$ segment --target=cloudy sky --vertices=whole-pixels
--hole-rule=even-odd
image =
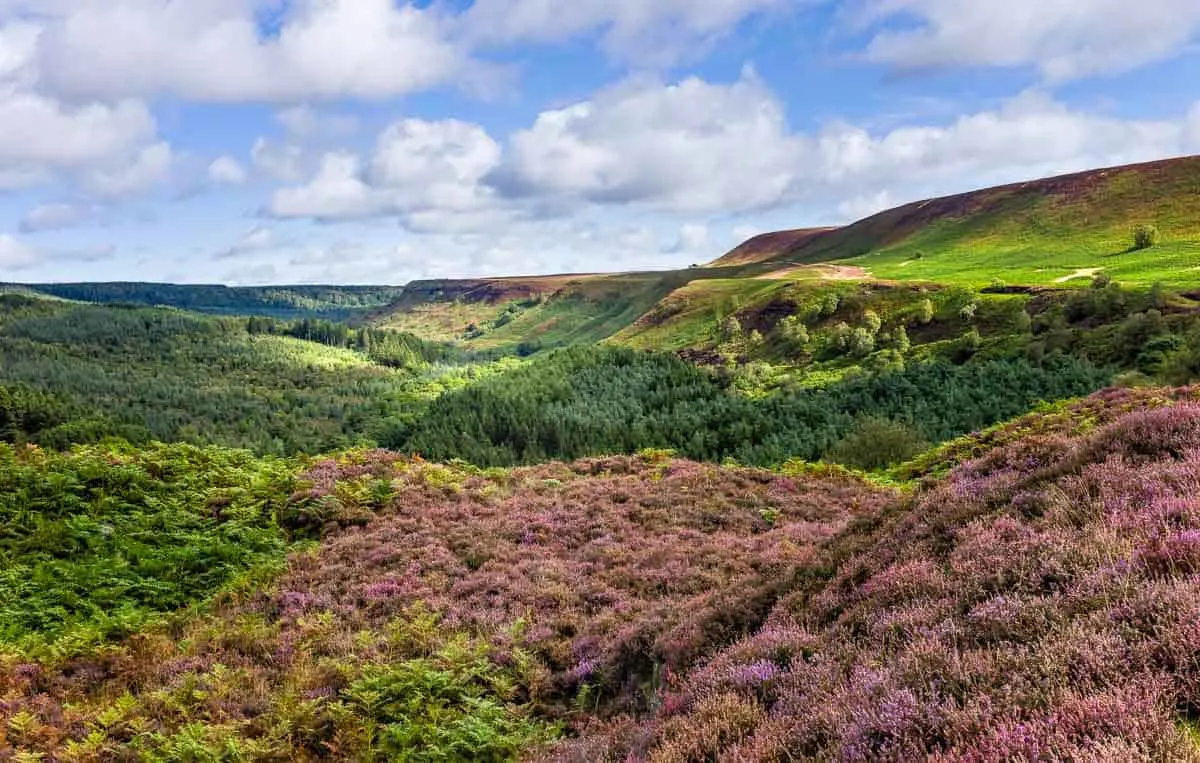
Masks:
[[[155,280],[238,283],[396,283],[426,277],[661,268],[711,259],[756,231],[845,222],[907,200],[1072,170],[1200,152],[1200,1],[1185,0],[422,0],[0,0],[0,280]]]

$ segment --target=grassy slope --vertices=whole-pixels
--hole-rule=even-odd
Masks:
[[[984,287],[996,278],[1014,284],[1053,285],[1083,270],[1101,270],[1126,283],[1148,285],[1156,281],[1187,287],[1200,285],[1200,156],[1090,172],[1007,186],[917,203],[890,210],[792,248],[777,260],[781,262],[839,262],[866,267],[875,277],[902,280],[925,280]],[[1148,251],[1129,253],[1133,228],[1141,224],[1154,224],[1162,231],[1162,244]]]
[[[785,252],[837,229],[833,228],[806,228],[762,234],[753,237],[713,262],[710,266],[723,267],[756,263],[775,260]]]
[[[466,343],[481,347],[503,347],[533,340],[547,346],[605,339],[637,347],[674,349],[703,346],[711,337],[712,319],[760,302],[767,305],[781,287],[762,280],[808,281],[818,276],[842,281],[854,271],[788,270],[796,264],[834,263],[872,278],[905,283],[929,283],[980,288],[996,282],[1064,289],[1089,284],[1093,274],[1102,272],[1136,289],[1160,282],[1183,290],[1200,287],[1200,156],[1090,172],[995,188],[907,205],[839,229],[787,231],[756,237],[706,267],[664,273],[551,277],[538,285],[535,278],[436,282],[437,288],[410,291],[406,300],[380,315],[378,322],[432,338],[459,339],[469,322],[485,328],[483,335]],[[1147,251],[1129,252],[1134,226],[1154,223],[1162,233],[1162,243]],[[544,303],[520,312],[502,328],[488,328],[513,302],[541,293]]]

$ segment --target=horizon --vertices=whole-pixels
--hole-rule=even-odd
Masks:
[[[615,271],[583,270],[557,272],[443,275],[392,282],[286,281],[240,283],[205,281],[185,281],[112,279],[108,280],[76,280],[69,278],[36,281],[0,280],[0,287],[6,286],[35,288],[41,285],[109,285],[128,284],[175,287],[218,287],[234,289],[331,287],[336,288],[402,288],[415,283],[443,281],[500,280],[519,280],[573,276],[586,277],[667,272],[685,269],[735,267],[715,264],[718,259],[757,239],[783,232],[812,230],[835,231],[867,221],[878,215],[909,206],[965,196],[1008,187],[1123,169],[1144,167],[1191,159],[1200,159],[1200,152],[1157,158],[1131,164],[1102,166],[1063,174],[1035,177],[1003,184],[952,191],[940,196],[905,200],[862,218],[831,226],[806,225],[759,232],[739,241],[705,261],[679,266],[646,267]]]
[[[17,126],[0,139],[0,281],[28,283],[115,282],[246,285],[399,284],[431,279],[563,274],[670,270],[711,261],[754,235],[784,229],[843,225],[898,205],[977,189],[1200,152],[1200,99],[1184,85],[1200,76],[1200,6],[1180,0],[1159,0],[1158,13],[1122,4],[1009,2],[964,7],[928,0],[727,0],[658,4],[581,2],[553,13],[534,0],[358,0],[271,2],[126,0],[119,8],[99,0],[0,0],[0,122]]]

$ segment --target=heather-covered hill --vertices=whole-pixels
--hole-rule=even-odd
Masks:
[[[711,263],[711,267],[725,267],[772,261],[777,260],[783,255],[837,229],[835,228],[805,228],[761,234],[753,237]]]
[[[673,461],[657,454],[492,472],[413,461],[392,453],[363,451],[316,462],[300,477],[299,489],[275,512],[279,531],[295,539],[324,537],[320,546],[294,552],[282,576],[267,588],[251,579],[227,588],[213,606],[179,615],[109,647],[85,649],[57,641],[31,655],[0,641],[0,761],[21,753],[57,760],[507,760],[530,754],[587,716],[648,710],[668,675],[685,670],[710,649],[751,631],[816,558],[817,548],[857,515],[872,515],[893,495],[836,472],[794,476]],[[193,522],[222,527],[201,508]],[[87,498],[73,502],[80,517],[89,511]],[[102,470],[93,462],[86,468],[94,481]],[[236,517],[258,516],[235,504]],[[15,453],[18,463],[41,456]]]
[[[651,718],[602,723],[553,754],[556,760],[748,761],[787,760],[1198,760],[1195,725],[1200,709],[1200,499],[1200,406],[1186,401],[1164,407],[1136,408],[1105,425],[1068,413],[1059,434],[1052,425],[986,453],[869,520],[856,522],[826,547],[817,574],[781,598],[762,628],[666,686]],[[1126,408],[1126,395],[1107,395],[1104,407]]]

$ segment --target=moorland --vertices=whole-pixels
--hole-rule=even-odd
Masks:
[[[1200,760],[1200,387],[1200,254],[1200,158],[1185,158],[1036,181],[911,204],[841,228],[801,229],[759,236],[713,262],[675,271],[423,281],[396,287],[198,287],[149,284],[15,284],[0,286],[0,761],[503,760],[620,761],[962,760]]]

